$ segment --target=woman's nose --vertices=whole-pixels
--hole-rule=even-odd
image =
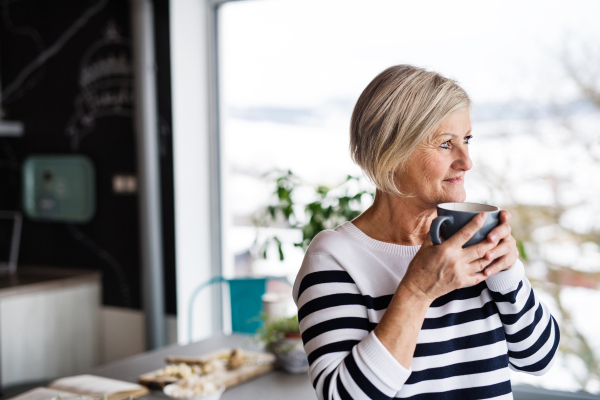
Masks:
[[[456,160],[453,162],[452,167],[453,168],[458,170],[467,171],[471,169],[473,165],[472,161],[470,158],[469,154],[468,147],[465,146],[459,150],[459,154]]]

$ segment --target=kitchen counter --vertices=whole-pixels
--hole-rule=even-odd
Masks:
[[[76,285],[86,282],[96,282],[100,280],[101,276],[100,272],[50,267],[29,267],[25,266],[18,268],[15,274],[0,274],[0,298],[5,297],[62,287]]]
[[[0,383],[2,387],[34,381],[41,381],[61,376],[78,374],[98,364],[100,339],[99,333],[101,294],[101,273],[90,271],[49,267],[19,267],[14,275],[0,274]]]

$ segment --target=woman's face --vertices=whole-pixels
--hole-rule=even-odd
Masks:
[[[465,173],[472,168],[472,162],[469,156],[468,145],[471,135],[471,127],[469,111],[456,112],[440,122],[430,139],[425,141],[418,146],[409,157],[403,168],[396,171],[395,179],[398,187],[403,193],[412,194],[428,208],[434,208],[437,204],[447,202],[463,202],[466,197],[464,186]]]

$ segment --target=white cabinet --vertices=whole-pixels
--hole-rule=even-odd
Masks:
[[[4,387],[14,384],[54,378],[81,373],[98,364],[99,358],[99,324],[101,296],[100,274],[93,272],[70,270],[60,270],[52,268],[20,268],[15,276],[0,276],[0,385]]]

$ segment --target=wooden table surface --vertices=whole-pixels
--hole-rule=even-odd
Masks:
[[[88,372],[101,376],[133,382],[137,382],[137,377],[142,374],[165,366],[165,358],[170,355],[195,356],[209,353],[220,348],[228,348],[241,347],[249,350],[256,349],[250,336],[238,335],[219,335],[185,346],[171,346],[158,350],[145,353],[98,367]],[[222,400],[279,400],[312,400],[317,398],[307,374],[293,375],[278,371],[273,371],[226,390],[222,396]],[[514,400],[589,400],[594,399],[598,400],[600,396],[582,393],[572,393],[557,391],[553,391],[532,387],[516,385],[513,389]],[[161,391],[154,391],[143,397],[147,399],[169,399]]]
[[[248,350],[256,349],[250,336],[240,335],[219,335],[185,346],[176,345],[153,351],[148,352],[98,367],[88,372],[96,375],[133,382],[137,382],[138,375],[166,366],[165,358],[172,355],[191,356],[196,356],[209,353],[220,348],[228,348],[241,347]],[[317,399],[307,374],[293,375],[278,371],[273,371],[266,374],[226,390],[222,396],[222,400],[231,400],[235,399],[254,400],[282,399],[287,400],[306,400]],[[164,399],[169,398],[159,391],[152,391],[149,395],[143,396],[148,399]]]

